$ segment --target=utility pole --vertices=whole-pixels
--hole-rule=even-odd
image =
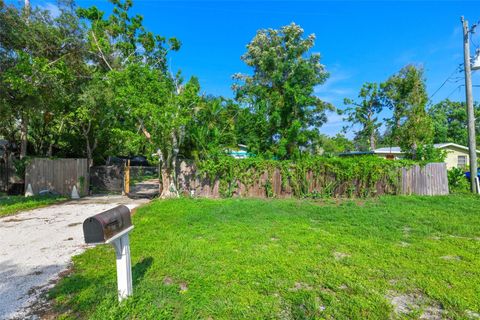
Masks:
[[[470,49],[469,37],[470,31],[468,27],[468,23],[462,15],[461,20],[463,27],[463,36],[464,58],[465,83],[466,97],[466,103],[468,122],[468,133],[470,172],[471,191],[474,193],[478,193],[476,182],[477,182],[477,162],[476,145],[475,122],[475,118],[473,106],[471,72]]]

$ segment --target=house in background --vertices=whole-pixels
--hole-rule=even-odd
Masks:
[[[445,150],[447,154],[445,160],[446,165],[448,169],[455,168],[459,168],[466,169],[469,164],[469,154],[468,147],[453,143],[441,143],[439,144],[434,144],[434,148]],[[360,152],[349,152],[340,154],[339,156],[352,156],[373,154],[386,159],[398,160],[405,158],[405,152],[402,151],[400,147],[382,147],[384,148],[379,148],[372,151]],[[480,156],[480,151],[477,149],[477,155]]]
[[[447,154],[445,161],[448,170],[455,167],[465,169],[469,166],[469,154],[468,147],[453,143],[441,143],[439,144],[434,144],[434,148],[445,150]],[[401,151],[400,147],[386,147],[382,148],[374,149],[373,153],[381,157],[388,159],[402,159],[405,155],[405,153]],[[480,155],[480,151],[477,149],[477,155]]]
[[[230,149],[226,150],[227,155],[237,159],[244,159],[252,157],[253,155],[248,152],[248,148],[247,146],[242,144],[238,144],[238,149]]]

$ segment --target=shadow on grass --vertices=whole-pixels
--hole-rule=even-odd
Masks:
[[[153,262],[153,258],[151,257],[146,257],[139,262],[135,264],[132,269],[133,286],[135,286],[140,283],[143,278],[144,278],[145,274],[151,266]]]

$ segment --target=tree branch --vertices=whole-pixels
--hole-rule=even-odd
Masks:
[[[100,47],[97,39],[94,32],[92,31],[91,33],[94,40],[95,44],[96,45],[103,60],[106,64],[110,70],[111,72],[113,69],[110,65],[106,59],[106,58],[101,48]]]

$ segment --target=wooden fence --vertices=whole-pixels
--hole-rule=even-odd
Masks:
[[[88,195],[89,185],[88,163],[87,159],[54,159],[34,158],[29,163],[26,169],[25,176],[25,189],[30,184],[32,187],[34,194],[38,194],[41,190],[49,190],[57,192],[63,195],[70,195],[75,184],[80,195]]]
[[[447,172],[445,163],[431,163],[422,167],[417,165],[407,168],[400,169],[397,187],[393,186],[387,179],[381,179],[368,191],[368,195],[399,194],[409,195],[413,194],[422,195],[444,195],[449,194]],[[353,196],[362,196],[366,194],[365,186],[358,180],[347,181],[339,183],[334,175],[315,177],[311,171],[306,178],[308,185],[304,191],[312,195],[340,197]],[[248,187],[237,181],[231,193],[232,197],[244,197],[263,198],[267,197],[266,185],[269,184],[269,190],[278,198],[289,198],[294,196],[293,187],[288,183],[282,183],[282,176],[280,170],[274,170],[270,177],[267,173],[260,175],[259,179]],[[220,198],[221,194],[220,182],[216,180],[212,182],[208,179],[197,175],[195,167],[192,163],[182,162],[179,167],[178,177],[179,189],[186,195],[194,195],[200,197]]]
[[[316,176],[311,172],[307,173],[308,185],[303,192],[313,195],[323,196],[344,197],[352,196],[359,197],[366,195],[401,194],[409,195],[413,194],[424,195],[445,195],[449,193],[446,165],[442,163],[431,163],[424,166],[415,166],[399,169],[398,180],[393,183],[387,179],[379,179],[374,186],[366,187],[361,181],[354,179],[350,181],[339,182],[334,175]],[[266,172],[262,174],[249,187],[237,181],[230,192],[232,197],[242,197],[267,198],[267,186],[272,195],[278,198],[289,198],[295,195],[294,189],[288,181],[282,183],[282,173],[278,170],[273,170],[270,175]],[[192,161],[182,161],[177,167],[177,178],[179,191],[186,196],[194,195],[198,197],[221,198],[222,190],[219,180],[211,181],[203,175],[199,175],[195,166]],[[90,168],[90,180],[94,191],[101,192],[105,191],[118,192],[123,191],[123,166],[100,166]],[[156,167],[137,167],[139,174],[147,171],[158,172]],[[130,175],[135,177],[136,170]]]
[[[423,167],[416,165],[410,168],[405,168],[401,169],[400,184],[400,188],[399,193],[409,195],[413,194],[420,195],[445,195],[449,194],[447,171],[445,163],[429,163]]]

